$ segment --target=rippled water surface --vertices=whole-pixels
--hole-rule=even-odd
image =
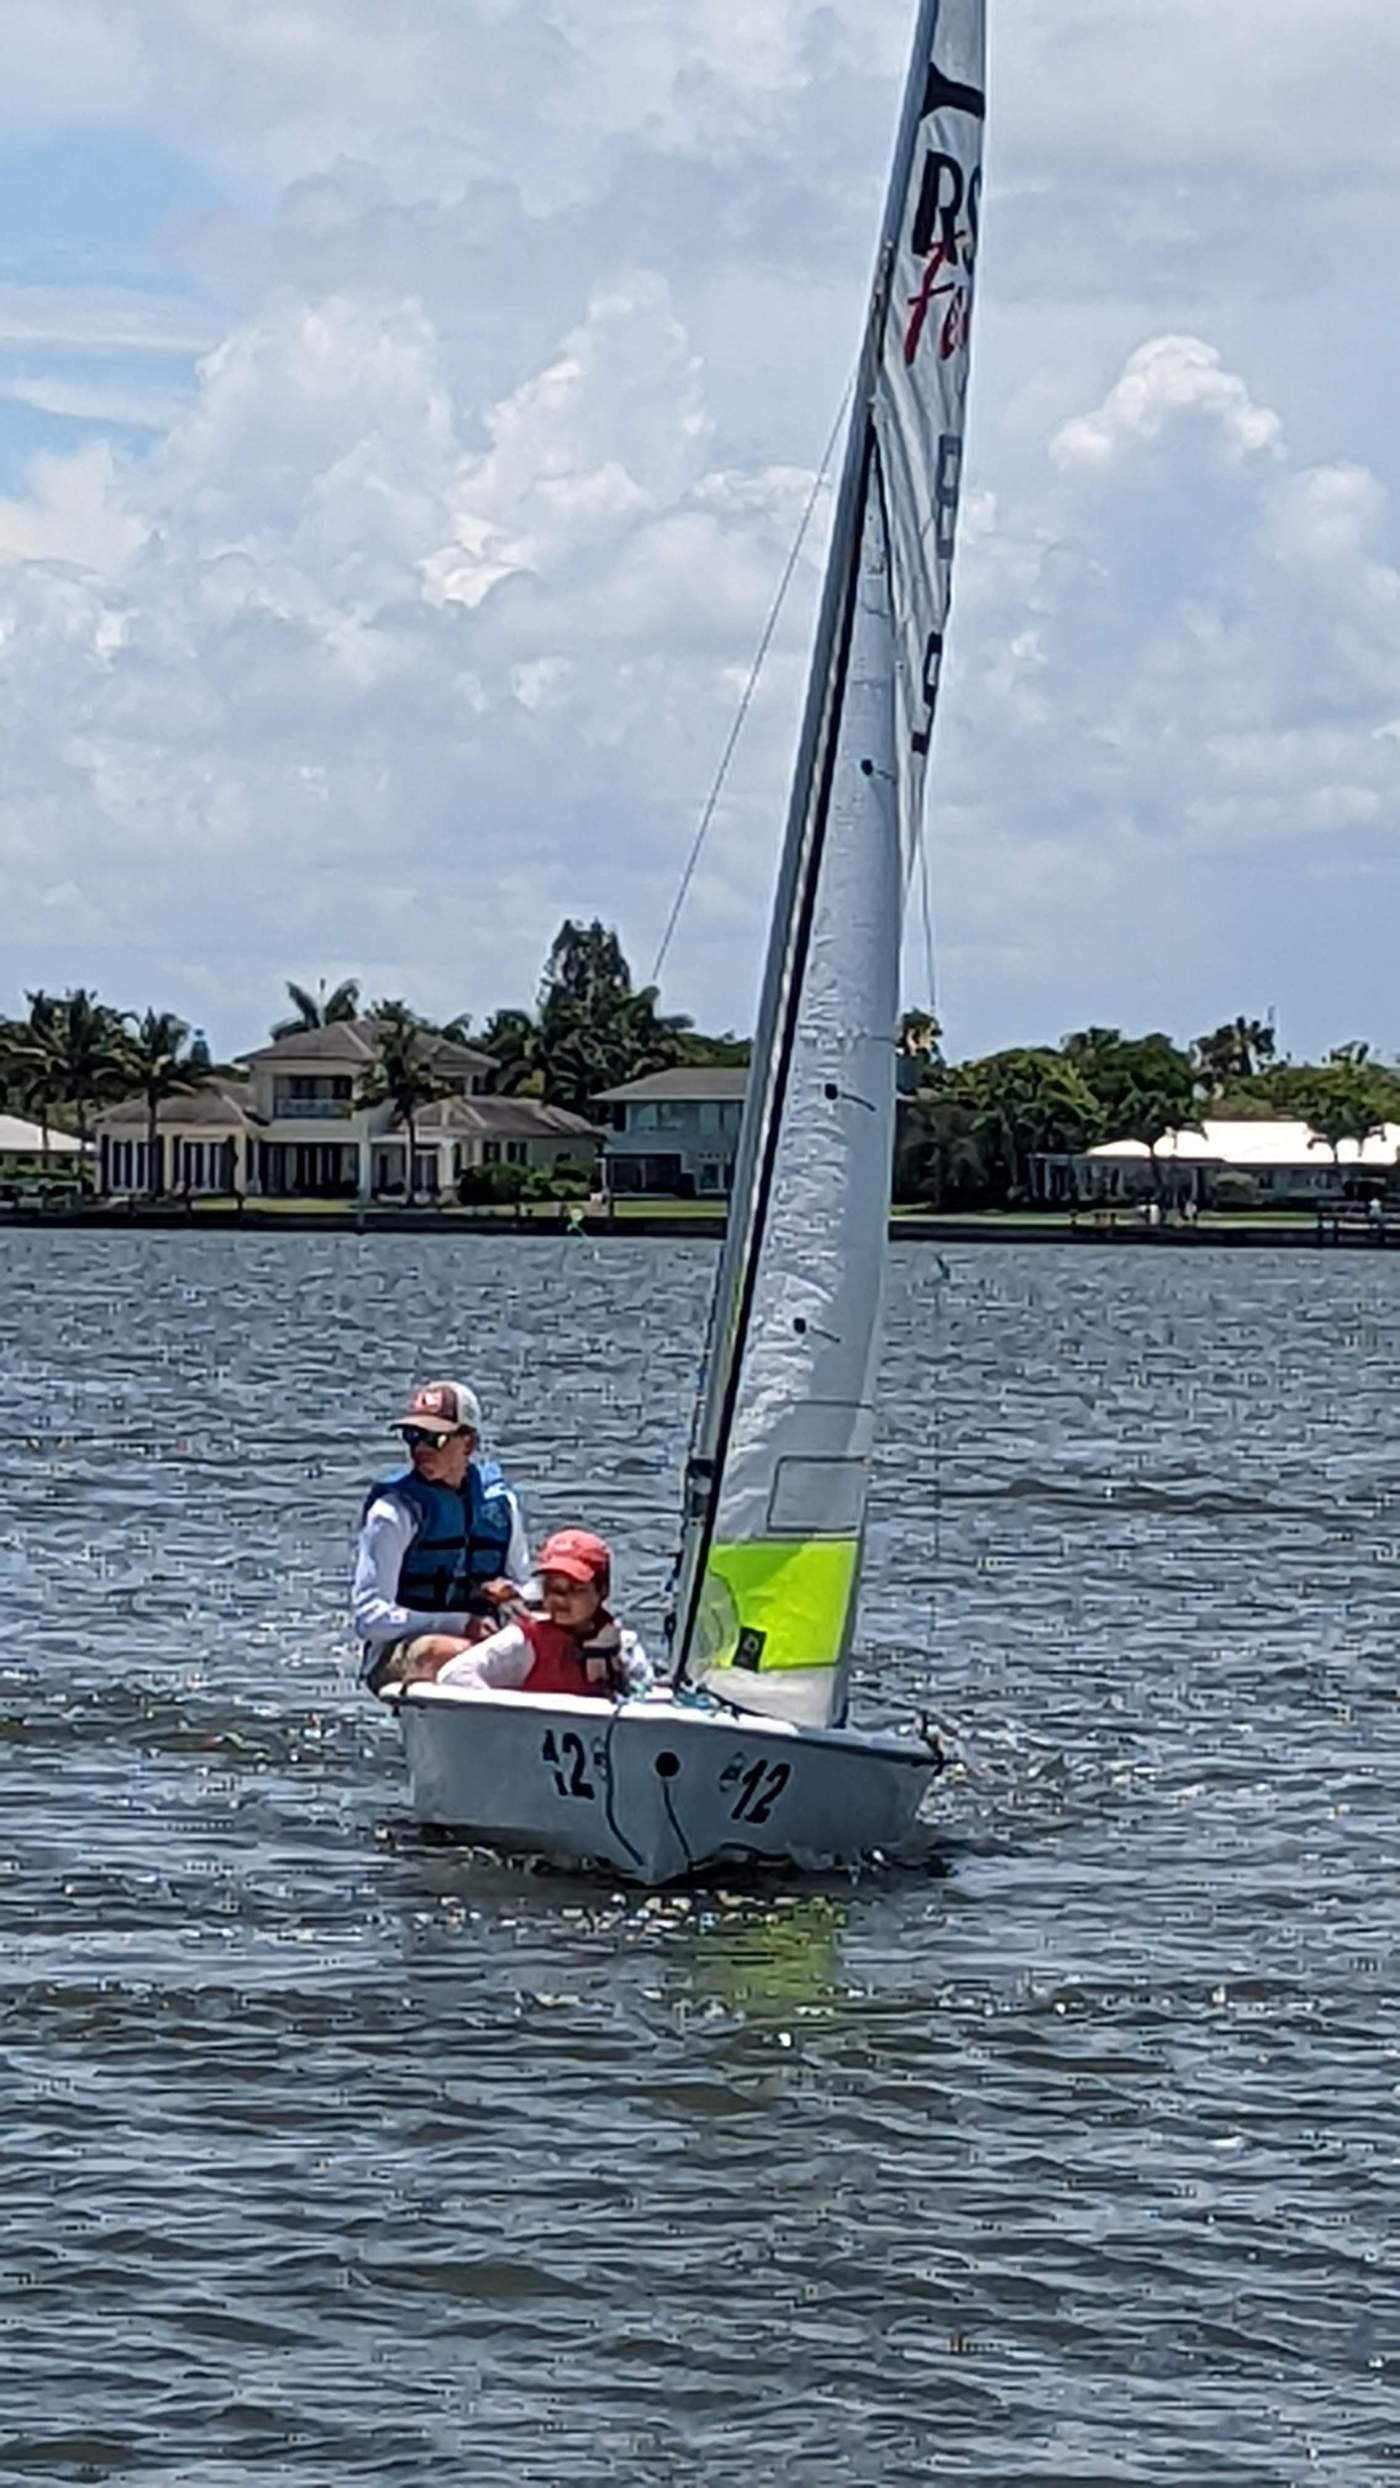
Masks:
[[[712,1259],[705,1244],[0,1235],[7,1503],[0,1525],[0,1903],[3,1907],[1,2480],[552,2485],[1100,2482],[1370,2488],[1400,2467],[1400,2015],[1397,1986],[1400,1263],[1385,1257],[1043,1250],[897,1254],[866,1619],[868,1717],[931,1700],[958,1756],[937,1804],[942,1863],[813,1889],[794,1879],[648,1898],[421,1846],[407,1820],[394,1729],[356,1692],[342,1609],[354,1520],[404,1384],[446,1366],[475,1380],[534,1527],[587,1518],[615,1537],[628,1607],[655,1625]]]

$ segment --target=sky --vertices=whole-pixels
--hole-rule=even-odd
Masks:
[[[287,979],[360,979],[438,1016],[529,1001],[561,918],[602,915],[645,978],[854,360],[913,9],[902,0],[63,0],[7,0],[0,188],[0,1011],[34,985],[92,984],[120,1007],[171,1006],[231,1052],[265,1032]],[[1277,1012],[1282,1046],[1300,1056],[1357,1037],[1400,1051],[1394,958],[1400,921],[1400,341],[1391,268],[1400,211],[1400,9],[1380,0],[991,0],[989,153],[962,539],[929,807],[938,1003],[954,1055],[1058,1039],[1088,1022],[1193,1036],[1238,1013]],[[664,976],[665,1002],[712,1028],[750,1023],[822,557],[823,497]],[[927,999],[922,943],[914,943],[907,999]]]

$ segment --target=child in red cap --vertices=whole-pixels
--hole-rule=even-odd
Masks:
[[[652,1689],[653,1671],[636,1635],[620,1627],[608,1609],[612,1557],[606,1542],[588,1530],[569,1528],[553,1533],[540,1550],[536,1567],[540,1603],[520,1608],[510,1622],[474,1647],[430,1669],[438,1682],[466,1687],[518,1690],[545,1697],[570,1696],[612,1701],[640,1696]]]

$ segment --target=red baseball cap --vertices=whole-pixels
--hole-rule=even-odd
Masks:
[[[596,1535],[581,1529],[564,1529],[550,1536],[538,1552],[535,1569],[539,1573],[557,1573],[568,1579],[589,1584],[599,1583],[606,1586],[611,1573],[611,1552],[606,1542]]]

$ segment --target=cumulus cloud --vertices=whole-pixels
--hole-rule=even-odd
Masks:
[[[1212,441],[1235,460],[1262,453],[1282,457],[1282,422],[1274,410],[1254,404],[1243,378],[1224,369],[1222,354],[1198,338],[1169,336],[1152,340],[1134,352],[1103,405],[1093,413],[1073,419],[1059,430],[1051,445],[1052,456],[1061,467],[1106,467],[1132,447],[1160,439],[1168,430],[1195,416]]]
[[[0,503],[0,564],[34,566],[42,593],[42,572],[60,564],[78,571],[116,572],[143,539],[144,522],[125,505],[112,451],[99,444],[72,457],[39,456],[32,464],[27,497]]]
[[[113,0],[59,11],[17,0],[2,110],[20,131],[99,122],[177,150],[219,194],[167,227],[148,264],[0,288],[0,402],[54,423],[53,446],[0,500],[0,713],[8,764],[0,841],[26,975],[96,974],[131,1001],[160,993],[246,1039],[283,970],[353,972],[447,1010],[525,996],[564,909],[612,914],[645,969],[851,364],[909,0],[660,0],[245,0]],[[993,14],[992,178],[958,607],[934,786],[932,843],[954,1039],[984,1045],[1088,1016],[1184,1020],[1315,983],[1301,942],[1337,938],[1332,992],[1371,991],[1383,1040],[1389,959],[1340,931],[1344,875],[1394,876],[1397,621],[1389,326],[1344,315],[1393,213],[1400,110],[1400,16],[1380,0],[1334,0],[1323,32],[1306,0],[1029,0]],[[798,705],[822,530],[809,545],[672,966],[673,999],[709,1019],[747,1016]]]
[[[1231,973],[1269,988],[1294,976],[1311,928],[1325,981],[1333,878],[1393,871],[1400,793],[1392,720],[1400,671],[1400,575],[1392,557],[1389,501],[1376,476],[1351,466],[1306,467],[1289,457],[1280,421],[1203,341],[1168,337],[1136,350],[1101,405],[1059,427],[1048,444],[1056,484],[969,551],[963,574],[960,694],[944,753],[951,794],[946,918],[971,937],[953,971],[957,986],[994,952],[1011,989],[1048,995],[1058,979],[1101,994],[1106,1014],[1134,1015],[1128,997],[1157,996],[1169,1022],[1181,992],[1224,993]],[[1007,961],[1007,923],[1016,925],[1019,950]],[[1026,895],[1033,894],[1033,933],[1025,936]]]
[[[206,359],[195,403],[154,458],[119,471],[107,454],[47,463],[33,503],[0,514],[0,542],[17,564],[0,590],[8,659],[0,678],[9,748],[33,754],[38,785],[9,815],[20,903],[67,869],[76,885],[99,891],[114,941],[161,921],[230,960],[229,1001],[258,949],[318,938],[376,977],[446,1009],[477,999],[484,969],[494,998],[532,988],[543,942],[564,907],[601,907],[653,939],[733,688],[732,662],[755,638],[805,479],[712,470],[700,375],[659,278],[604,290],[541,373],[482,416],[483,450],[462,441],[423,313],[347,302],[280,306]],[[767,840],[747,856],[741,880],[757,910]],[[42,754],[65,790],[58,850]]]

